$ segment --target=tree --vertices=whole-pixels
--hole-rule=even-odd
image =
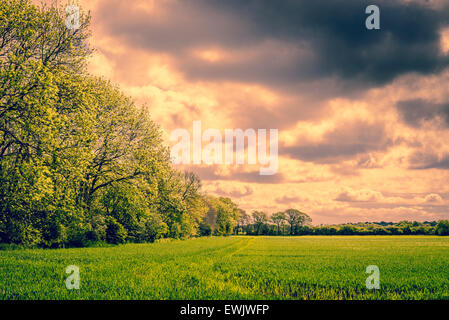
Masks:
[[[99,212],[107,217],[112,217],[126,229],[128,233],[128,238],[135,241],[142,238],[142,233],[145,233],[146,224],[151,216],[150,210],[148,206],[146,196],[137,186],[128,184],[118,184],[107,188],[98,202],[99,202],[96,209],[101,211]]]
[[[253,211],[252,215],[254,222],[256,226],[257,233],[258,235],[262,233],[261,232],[263,228],[266,224],[268,220],[268,217],[266,213],[261,211]]]
[[[168,228],[166,224],[162,220],[159,214],[151,214],[141,219],[139,223],[139,227],[137,235],[137,240],[145,242],[152,242],[165,236],[168,232]]]
[[[295,232],[296,227],[310,224],[312,220],[311,219],[307,214],[295,209],[289,209],[285,211],[285,212],[287,219],[287,221],[290,225],[290,234],[294,236]]]
[[[283,226],[287,219],[285,212],[276,212],[278,213],[274,213],[271,217],[272,222],[273,221],[277,227],[278,236],[280,233],[281,235],[280,228],[282,226]]]
[[[357,230],[354,226],[350,225],[343,225],[338,232],[338,234],[343,235],[353,235],[357,234]]]
[[[217,198],[212,196],[207,196],[205,199],[209,209],[207,213],[205,222],[213,220],[215,226],[214,235],[223,235],[227,236],[232,234],[235,226],[239,218],[239,213],[238,206],[229,198],[221,197]]]
[[[161,133],[157,127],[148,116],[148,110],[135,106],[131,99],[125,96],[116,88],[112,87],[109,83],[99,79],[90,79],[93,102],[88,111],[89,116],[94,119],[88,128],[91,134],[86,146],[91,152],[88,164],[85,169],[85,176],[81,188],[83,203],[89,212],[95,193],[104,188],[119,183],[146,183],[160,173],[163,161],[167,161],[167,149],[162,146]]]
[[[436,234],[442,236],[449,235],[449,221],[447,220],[440,220],[436,226]]]
[[[155,201],[157,210],[162,216],[164,221],[168,226],[170,231],[169,234],[170,237],[188,237],[197,234],[199,223],[203,221],[204,217],[210,209],[210,205],[200,191],[201,185],[199,178],[195,175],[191,173],[186,173],[182,174],[170,167],[166,169],[166,172],[158,177],[158,183],[157,196]]]
[[[250,216],[246,213],[246,211],[242,209],[238,209],[239,213],[239,218],[237,222],[236,233],[238,236],[240,228],[244,233],[244,226],[248,224],[250,220]]]
[[[0,241],[31,245],[56,246],[73,243],[85,243],[84,239],[98,240],[111,239],[111,233],[117,232],[132,241],[152,241],[162,236],[185,237],[197,234],[199,223],[208,209],[201,191],[201,183],[198,177],[191,173],[182,174],[173,168],[169,160],[169,151],[162,141],[160,128],[151,120],[148,109],[138,106],[117,87],[107,81],[89,75],[85,69],[86,59],[92,51],[84,45],[89,35],[88,29],[90,17],[82,13],[80,17],[80,28],[70,31],[65,24],[65,10],[54,7],[37,7],[29,0],[4,0],[0,5]],[[234,220],[236,209],[223,200],[222,211],[230,211]],[[232,220],[226,228],[232,230]]]
[[[81,27],[75,31],[69,31],[65,26],[63,13],[56,8],[39,8],[24,0],[5,0],[0,3],[0,72],[0,240],[25,244],[52,243],[59,243],[64,240],[64,232],[46,232],[60,226],[82,223],[80,216],[72,213],[78,213],[75,207],[71,185],[77,182],[70,179],[78,176],[70,165],[67,170],[65,164],[73,164],[69,159],[65,158],[66,163],[61,163],[64,156],[73,153],[65,143],[63,132],[80,108],[71,108],[73,101],[82,96],[81,85],[76,85],[89,50],[84,47],[74,47],[72,43],[84,41],[88,35],[89,17],[81,14]]]
[[[116,244],[120,244],[125,242],[127,237],[127,232],[125,228],[118,222],[113,217],[109,217],[107,220],[106,239],[108,243]]]
[[[202,236],[210,236],[212,233],[212,229],[211,225],[205,222],[200,222],[199,227],[199,235]]]

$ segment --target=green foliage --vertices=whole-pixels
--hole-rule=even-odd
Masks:
[[[51,218],[47,219],[48,223],[46,223],[42,231],[42,244],[48,247],[60,247],[66,242],[67,238],[67,232],[66,228],[63,224],[59,223],[54,219]]]
[[[184,238],[196,235],[198,230],[198,223],[201,222],[208,209],[204,197],[200,194],[201,184],[200,180],[195,174],[187,172],[182,174],[171,169],[167,169],[167,174],[159,176],[157,192],[159,196],[157,210],[162,213],[163,220],[167,225],[169,229],[169,236],[175,238]]]
[[[343,235],[352,235],[356,234],[357,231],[355,227],[350,225],[345,225],[339,229],[338,234]]]
[[[106,219],[103,215],[97,214],[92,216],[90,223],[91,229],[86,233],[86,237],[88,240],[95,241],[106,241],[106,231],[107,227],[106,223]]]
[[[108,243],[115,244],[120,244],[125,242],[127,237],[127,232],[125,228],[114,218],[112,217],[108,217],[106,223],[107,228],[106,229],[106,240]]]
[[[436,234],[437,234],[441,236],[445,236],[449,235],[449,221],[447,220],[440,220],[437,225],[436,228]]]
[[[149,214],[149,210],[145,196],[139,189],[133,186],[118,184],[120,185],[112,186],[106,190],[100,201],[102,205],[101,210],[105,215],[113,217],[124,227],[129,231],[131,237],[135,237],[137,231],[140,227],[139,224],[140,220],[145,218]]]
[[[80,247],[89,246],[101,240],[93,236],[94,232],[93,229],[92,224],[80,221],[73,221],[67,229],[67,238],[66,245],[72,247]]]
[[[255,211],[252,213],[252,217],[256,227],[256,234],[261,234],[263,230],[262,230],[264,226],[268,220],[268,217],[266,213],[261,211]]]
[[[163,221],[160,215],[154,214],[148,217],[141,220],[139,226],[140,224],[139,232],[137,238],[140,241],[148,242],[152,242],[163,237],[167,235],[168,231],[168,227]]]
[[[212,229],[211,225],[205,222],[201,222],[199,225],[199,235],[202,236],[210,236],[212,233]]]
[[[232,234],[235,227],[239,218],[239,211],[237,206],[230,198],[226,198],[222,197],[216,198],[209,195],[206,200],[209,208],[207,215],[213,217],[215,224],[214,234],[227,236]]]
[[[322,225],[314,227],[310,225],[311,219],[308,215],[297,210],[290,209],[284,212],[273,213],[269,220],[264,212],[254,211],[252,220],[245,218],[245,222],[241,222],[240,227],[243,234],[252,235],[433,235],[438,234],[438,224],[440,227],[440,235],[447,235],[449,231],[446,219],[439,222],[431,221],[420,222],[414,221],[401,221],[397,223],[389,222],[370,222],[350,223],[338,225]],[[289,226],[286,226],[287,222]]]
[[[190,173],[183,174],[173,169],[170,162],[168,149],[162,141],[160,129],[150,118],[148,109],[138,106],[118,88],[106,80],[93,77],[86,72],[85,65],[91,50],[84,45],[89,37],[90,16],[81,13],[81,27],[73,31],[66,29],[64,8],[32,5],[31,0],[5,0],[0,3],[0,58],[0,241],[31,246],[59,247],[64,246],[83,246],[95,241],[123,242],[124,233],[130,241],[153,241],[161,237],[188,237],[196,235],[199,223],[208,209],[200,192],[201,184],[197,176]]]

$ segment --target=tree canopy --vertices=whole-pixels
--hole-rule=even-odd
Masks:
[[[0,241],[5,242],[53,247],[68,245],[84,245],[90,241],[105,241],[120,243],[127,240],[140,241],[152,241],[161,237],[186,237],[198,234],[198,227],[209,207],[205,197],[201,192],[201,182],[195,174],[179,172],[171,166],[168,147],[162,141],[160,128],[151,120],[148,109],[137,105],[116,86],[108,81],[91,75],[86,70],[86,60],[92,51],[88,46],[90,16],[81,12],[79,29],[69,30],[65,24],[65,13],[62,8],[33,5],[30,0],[5,0],[0,3],[0,127]],[[217,209],[218,234],[231,234],[236,218],[236,206],[229,198],[218,201],[208,201]]]

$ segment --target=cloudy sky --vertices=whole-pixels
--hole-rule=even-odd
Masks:
[[[188,167],[200,175],[206,192],[233,198],[246,211],[264,210],[270,213],[294,207],[310,214],[314,224],[364,221],[435,220],[449,217],[449,1],[423,0],[326,0],[284,0],[80,0],[81,7],[92,12],[92,46],[96,48],[89,67],[91,72],[111,79],[139,103],[148,105],[153,119],[161,125],[168,142],[171,131],[180,127],[191,131],[193,120],[202,120],[203,129],[216,128],[223,132],[228,128],[279,129],[279,170],[275,176],[260,176],[258,165],[198,165]],[[381,30],[365,29],[365,8],[371,4],[379,5],[381,12]]]

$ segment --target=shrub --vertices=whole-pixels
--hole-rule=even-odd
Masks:
[[[9,243],[16,244],[20,244],[26,247],[34,247],[40,245],[42,242],[41,232],[32,226],[22,222],[18,221],[11,221],[5,225],[5,231],[2,237],[2,241]]]
[[[180,238],[182,233],[181,226],[178,222],[174,222],[170,228],[169,236],[172,238],[177,239],[179,239]]]
[[[210,236],[212,233],[212,229],[211,225],[205,222],[201,222],[199,225],[199,235],[202,236]]]
[[[91,223],[91,229],[87,232],[86,236],[88,240],[93,241],[105,241],[106,239],[106,234],[107,226],[105,217],[100,215],[94,215],[91,220],[90,225]]]
[[[55,248],[63,246],[67,239],[67,231],[65,226],[55,221],[50,220],[48,224],[43,228],[42,235],[42,244],[46,247]]]
[[[127,237],[127,232],[125,228],[114,218],[113,217],[109,217],[107,218],[106,227],[107,225],[106,232],[106,241],[109,243],[116,244],[120,244],[125,242]]]
[[[449,235],[449,221],[447,220],[440,220],[437,225],[436,228],[436,234],[442,236]]]
[[[159,215],[151,215],[150,217],[142,219],[139,225],[139,228],[137,236],[137,240],[147,242],[152,242],[163,237],[167,234],[168,230],[168,226],[164,223]]]
[[[357,231],[355,227],[351,225],[343,225],[338,232],[339,235],[353,235],[357,234]]]
[[[75,225],[70,228],[69,229],[67,242],[69,246],[74,247],[82,247],[89,246],[90,243],[94,241],[98,241],[96,239],[92,239],[88,236],[92,233],[92,228],[90,224],[84,224],[78,223],[80,224]]]

